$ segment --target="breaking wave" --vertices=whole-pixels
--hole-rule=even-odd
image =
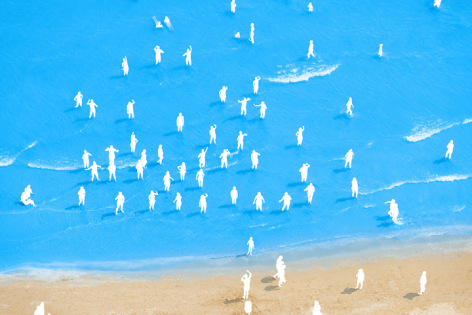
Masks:
[[[285,70],[279,71],[277,72],[278,76],[274,78],[268,78],[266,79],[272,82],[285,83],[294,83],[303,81],[307,81],[311,78],[318,76],[325,76],[330,74],[337,69],[339,65],[325,66],[320,66],[316,67],[312,66],[302,69],[294,68],[289,71]]]

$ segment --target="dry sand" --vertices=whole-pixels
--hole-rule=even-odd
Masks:
[[[253,304],[253,314],[310,314],[315,299],[319,301],[323,314],[472,314],[472,252],[457,252],[443,255],[420,256],[406,259],[382,258],[367,262],[355,261],[342,261],[328,268],[311,268],[299,271],[291,270],[287,261],[286,284],[281,288],[277,287],[278,280],[271,277],[275,272],[275,266],[266,272],[253,274],[249,299]],[[110,278],[94,278],[86,276],[75,278],[50,280],[38,279],[1,278],[0,293],[1,300],[0,314],[32,314],[41,301],[45,301],[46,311],[53,315],[68,314],[244,314],[244,302],[241,298],[243,285],[240,279],[245,270],[243,268],[236,274],[208,277],[169,275],[150,281]],[[359,268],[363,268],[366,277],[363,290],[354,290],[356,283],[355,276]],[[419,280],[423,270],[427,271],[428,281],[425,294],[418,297]]]

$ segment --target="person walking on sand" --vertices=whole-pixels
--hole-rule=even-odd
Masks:
[[[230,193],[231,198],[232,200],[232,204],[235,205],[236,205],[237,200],[238,196],[238,192],[235,185],[234,187],[233,185],[233,188]]]
[[[82,103],[83,97],[82,93],[79,91],[77,95],[74,97],[74,101],[76,101],[76,105],[75,108],[82,107]]]
[[[165,53],[164,52],[157,44],[154,49],[155,53],[156,63],[156,65],[160,63],[161,63],[161,54]]]
[[[200,154],[198,155],[199,161],[199,166],[200,168],[204,168],[206,163],[205,159],[206,157],[206,153],[208,149],[208,147],[204,150],[202,149]]]
[[[313,197],[315,190],[315,188],[311,182],[304,190],[304,191],[308,191],[307,192],[308,203],[311,204],[312,202]]]
[[[315,300],[312,314],[315,315],[322,315],[321,310],[321,308],[319,302]]]
[[[248,247],[248,249],[247,256],[252,255],[252,252],[254,248],[254,242],[252,237],[251,236],[247,243]]]
[[[126,55],[123,59],[122,65],[122,69],[124,72],[124,76],[127,76],[129,71],[129,67],[128,65],[127,58]]]
[[[348,164],[350,169],[352,165],[352,162],[354,154],[352,149],[350,149],[345,155],[345,168],[347,168]]]
[[[173,202],[176,204],[176,210],[179,211],[181,210],[182,201],[182,197],[178,191],[176,194],[176,196]]]
[[[93,99],[89,99],[87,102],[87,105],[89,105],[90,109],[89,119],[93,118],[92,117],[92,115],[94,119],[96,116],[96,108],[98,107],[97,104],[95,104]]]
[[[118,215],[118,211],[121,207],[121,212],[124,213],[123,209],[123,205],[125,201],[125,197],[123,196],[122,192],[119,192],[118,196],[114,199],[117,200],[117,205],[116,209],[115,214]]]
[[[210,135],[210,146],[212,143],[212,141],[215,145],[216,143],[216,128],[217,128],[216,124],[212,126],[211,125],[209,133]]]
[[[208,194],[204,194],[206,195],[201,195],[200,198],[199,202],[199,206],[201,210],[200,213],[206,213],[207,206],[207,202],[206,199],[208,196]]]
[[[278,273],[279,281],[278,286],[281,287],[282,287],[282,284],[286,283],[285,273],[286,269],[286,265],[284,264],[283,264],[280,269]]]
[[[352,180],[352,184],[351,188],[352,192],[352,198],[358,198],[358,186],[357,179],[354,177]]]
[[[84,165],[85,170],[86,169],[89,168],[89,157],[92,156],[90,153],[85,150],[84,149],[84,153],[82,157]]]
[[[253,204],[256,204],[256,211],[258,210],[262,212],[262,204],[266,202],[265,201],[262,195],[261,196],[261,192],[258,192],[253,202]]]
[[[80,206],[85,204],[85,200],[86,192],[83,186],[81,186],[78,193],[79,201],[79,208]]]
[[[253,82],[253,86],[254,94],[256,95],[258,94],[259,86],[259,82],[261,79],[261,77],[260,76],[256,76]]]
[[[201,169],[197,172],[196,176],[197,182],[198,180],[198,185],[199,187],[203,187],[203,183],[204,175],[203,169]]]
[[[246,315],[250,315],[252,311],[252,302],[250,301],[245,301],[244,310],[246,314]]]
[[[290,205],[290,203],[292,199],[288,193],[289,192],[285,192],[284,196],[282,198],[279,202],[279,203],[283,201],[283,205],[282,212],[286,209],[288,212]]]
[[[247,112],[247,102],[252,99],[245,97],[241,100],[238,100],[238,101],[241,105],[241,116],[246,116]]]
[[[255,105],[253,106],[260,107],[260,118],[263,119],[265,118],[265,115],[267,107],[264,101],[262,101],[260,105]]]
[[[425,291],[425,287],[427,282],[426,273],[426,271],[423,271],[422,275],[420,279],[420,293],[419,291],[418,295],[422,295]]]
[[[137,145],[138,141],[134,133],[134,131],[131,136],[130,146],[132,154],[133,152],[134,154],[136,147],[136,143]]]
[[[96,164],[95,160],[94,162],[93,160],[92,166],[91,166],[85,170],[91,170],[92,178],[92,183],[94,179],[95,176],[98,181],[99,181],[98,170],[98,168],[101,168],[101,166]]]
[[[241,280],[244,284],[244,288],[243,299],[247,299],[248,297],[249,292],[250,288],[250,283],[252,276],[251,272],[248,269],[247,272],[249,274],[244,274],[241,279]]]
[[[308,51],[307,58],[310,59],[310,57],[315,57],[314,52],[314,47],[313,40],[310,40]]]
[[[148,196],[149,202],[149,211],[154,211],[155,203],[156,200],[155,197],[156,196],[158,195],[158,192],[154,192],[152,189],[150,192],[150,195]]]
[[[186,172],[186,167],[185,162],[181,162],[183,163],[181,165],[177,167],[179,171],[180,175],[180,180],[183,181],[184,181]]]
[[[359,269],[357,275],[356,274],[357,282],[356,289],[362,289],[363,288],[363,284],[365,276],[363,270],[364,269]],[[360,288],[359,287],[360,285]]]
[[[352,97],[349,97],[349,99],[347,103],[346,104],[346,115],[350,116],[352,117],[353,115],[352,108],[354,108],[354,106],[352,102]]]
[[[231,3],[231,11],[234,15],[236,8],[236,4],[235,0],[232,0]]]
[[[248,135],[245,132],[243,135],[242,131],[239,131],[239,134],[237,138],[238,146],[237,150],[239,151],[240,149],[243,150],[244,144],[244,137]]]
[[[192,46],[190,45],[187,49],[186,53],[185,53],[182,55],[186,57],[186,64],[187,66],[191,66],[192,64],[191,58],[192,50]]]

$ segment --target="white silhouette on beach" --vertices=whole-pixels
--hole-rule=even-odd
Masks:
[[[352,180],[352,184],[351,188],[352,192],[352,197],[353,197],[357,198],[358,196],[358,183],[356,178],[355,176]]]
[[[379,47],[378,56],[381,57],[383,56],[383,44],[380,44]]]
[[[246,314],[246,315],[250,315],[252,311],[252,302],[250,301],[245,301],[244,310]]]
[[[238,197],[238,192],[235,185],[234,187],[233,185],[233,188],[230,193],[231,198],[232,200],[232,204],[235,205],[236,205],[236,204]]]
[[[74,101],[76,101],[76,105],[75,108],[80,107],[82,107],[82,104],[83,96],[80,91],[79,91],[77,95],[74,97]]]
[[[111,146],[104,150],[107,151],[109,154],[109,164],[114,163],[115,157],[115,152],[119,152],[120,151],[116,149],[112,146],[114,145],[109,145]]]
[[[179,211],[181,210],[182,201],[182,197],[178,191],[176,194],[176,196],[173,202],[176,204],[176,210]]]
[[[80,206],[85,204],[85,200],[86,192],[83,186],[81,186],[78,192],[79,203],[79,207]]]
[[[146,167],[147,163],[147,159],[146,150],[144,149],[141,154],[141,156],[140,161],[144,169]]]
[[[261,192],[258,192],[253,202],[253,204],[256,204],[256,210],[262,211],[262,204],[266,202],[265,201],[262,195],[261,196]]]
[[[196,177],[197,182],[198,180],[198,185],[199,187],[203,187],[203,183],[204,175],[203,169],[201,169],[197,172]]]
[[[447,151],[445,157],[446,158],[451,159],[451,158],[453,151],[454,147],[453,140],[450,140],[450,141],[447,146]]]
[[[134,133],[134,131],[131,136],[130,144],[131,152],[134,153],[136,148],[136,143],[137,145],[138,141]]]
[[[237,138],[238,145],[237,150],[240,151],[238,150],[243,150],[244,144],[244,137],[248,135],[245,132],[243,135],[242,131],[239,131],[239,134]]]
[[[260,118],[263,119],[265,118],[265,115],[267,107],[264,101],[262,101],[261,104],[258,105],[254,104],[254,106],[259,107],[260,107]]]
[[[91,166],[85,170],[91,170],[92,179],[91,181],[93,182],[95,176],[98,181],[99,181],[98,170],[98,168],[101,168],[101,166],[96,164],[95,160],[94,162],[93,160],[92,166]]]
[[[441,4],[442,0],[434,0],[434,7],[439,8]]]
[[[361,289],[363,288],[363,284],[365,276],[363,269],[359,269],[357,275],[356,274],[357,282],[356,289]]]
[[[35,206],[35,204],[33,200],[31,199],[30,198],[33,193],[30,185],[27,185],[27,186],[24,191],[21,195],[20,198],[21,202],[25,205],[31,205]]]
[[[388,214],[392,219],[392,220],[395,224],[400,225],[402,224],[398,219],[399,212],[398,205],[395,201],[395,199],[393,199],[390,201],[385,202],[385,204],[389,203],[390,204],[390,208]]]
[[[352,102],[352,97],[349,97],[349,99],[347,103],[346,104],[346,115],[350,116],[352,117],[353,115],[352,108],[354,108],[354,106]]]
[[[315,57],[314,51],[314,47],[313,40],[310,40],[307,56],[308,59],[310,59],[310,57]]]
[[[254,23],[251,23],[250,39],[251,43],[254,44],[254,33],[255,29],[254,27]]]
[[[252,169],[256,169],[257,171],[258,162],[259,162],[258,158],[260,155],[259,153],[254,150],[253,150],[251,154],[252,168]]]
[[[134,107],[135,101],[133,100],[130,102],[128,102],[127,107],[127,114],[129,119],[134,119]]]
[[[156,200],[155,197],[156,196],[158,195],[158,192],[153,192],[155,191],[151,190],[149,196],[148,195],[149,203],[149,209],[150,211],[154,211],[155,203]]]
[[[109,181],[111,181],[113,176],[115,183],[116,181],[116,167],[114,163],[110,163],[108,167],[109,175]]]
[[[231,11],[234,15],[236,8],[236,4],[235,0],[232,0],[231,3]]]
[[[423,271],[422,275],[420,279],[420,293],[419,291],[418,295],[422,295],[425,291],[425,287],[427,282],[426,273],[426,271]]]
[[[352,162],[354,154],[352,149],[350,149],[345,155],[345,168],[347,168],[348,164],[350,169],[352,165]]]
[[[171,179],[172,181],[174,180],[170,175],[169,171],[168,170],[163,178],[164,183],[165,187],[165,191],[170,191],[170,189]]]
[[[315,300],[312,314],[315,315],[322,315],[321,308],[319,302]]]
[[[244,97],[243,100],[238,100],[239,103],[241,103],[241,116],[246,116],[247,112],[247,103],[250,99],[251,98]]]
[[[250,288],[250,283],[252,276],[251,272],[248,269],[247,272],[249,274],[244,274],[241,279],[241,280],[244,284],[244,288],[243,299],[247,299],[248,297],[249,292]]]
[[[223,153],[220,155],[221,163],[221,168],[227,168],[228,166],[228,162],[227,158],[232,155],[229,150],[225,149],[224,149]]]
[[[252,237],[250,237],[247,243],[248,247],[248,249],[247,256],[252,255],[252,252],[254,248],[254,242]]]
[[[222,103],[225,103],[226,99],[226,92],[228,89],[228,87],[226,86],[222,86],[221,90],[219,92],[219,96]]]
[[[161,63],[161,54],[165,53],[164,52],[157,44],[154,49],[155,53],[156,63],[156,65],[160,63]]]
[[[162,165],[162,160],[163,162],[164,155],[161,143],[158,148],[158,155],[159,161],[158,159],[158,164]]]
[[[125,198],[122,193],[123,192],[119,192],[115,200],[117,200],[117,205],[115,213],[117,216],[119,208],[121,212],[124,213],[123,209],[124,201],[125,203]]]
[[[207,202],[206,199],[208,196],[208,194],[204,194],[206,195],[201,195],[200,198],[199,202],[199,206],[201,210],[200,209],[200,213],[206,213],[207,206]]]
[[[206,163],[206,153],[208,150],[208,146],[205,150],[203,149],[202,149],[200,154],[198,155],[199,161],[199,166],[200,168],[204,168]]]
[[[85,150],[84,151],[84,155],[83,153],[82,158],[84,165],[84,167],[85,169],[89,167],[89,157],[92,156],[90,153]]]
[[[313,12],[313,5],[311,1],[308,5],[308,10],[309,12]]]
[[[89,119],[93,118],[92,117],[92,115],[94,119],[96,116],[96,109],[98,106],[99,105],[95,104],[93,99],[89,99],[87,102],[87,105],[89,105],[90,109]]]
[[[282,198],[279,202],[279,203],[283,201],[283,206],[282,211],[284,211],[286,209],[288,212],[290,205],[290,203],[292,199],[288,193],[289,192],[285,192],[283,197]]]
[[[216,143],[216,128],[217,128],[216,124],[212,126],[211,126],[209,131],[210,137],[210,146],[212,143],[212,141],[215,145]]]
[[[191,58],[192,50],[191,44],[187,49],[186,53],[185,53],[182,55],[186,57],[186,64],[187,66],[191,66],[192,64]]]
[[[259,82],[261,79],[261,77],[260,76],[256,76],[253,82],[253,92],[254,94],[258,94],[259,86]]]
[[[186,167],[185,162],[181,162],[183,163],[181,165],[177,167],[179,171],[181,181],[184,181],[186,172]]]
[[[164,21],[165,24],[169,30],[173,30],[170,20],[168,16],[165,16]]]
[[[300,174],[301,172],[301,182],[305,182],[307,181],[308,171],[308,170],[311,166],[310,164],[306,163],[305,162],[299,170]]]
[[[299,128],[295,135],[297,136],[297,144],[298,146],[302,145],[303,139],[303,132],[305,129],[305,127],[304,126]]]
[[[138,161],[135,167],[137,171],[137,179],[139,180],[140,178],[143,179],[143,174],[144,168],[142,160],[138,160]]]
[[[308,203],[311,204],[312,202],[313,197],[315,190],[315,188],[313,184],[311,183],[303,190],[306,191],[307,191],[307,195]]]
[[[127,58],[126,55],[123,59],[122,65],[122,69],[124,73],[124,76],[127,76],[129,71],[129,67],[128,65]]]
[[[184,117],[181,112],[178,116],[176,122],[178,128],[178,132],[182,132],[182,131],[184,124]]]

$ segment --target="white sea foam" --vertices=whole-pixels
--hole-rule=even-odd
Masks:
[[[79,169],[83,167],[84,166],[76,164],[72,164],[65,162],[59,162],[51,164],[45,164],[40,161],[35,161],[37,162],[31,162],[26,165],[31,168],[44,169],[48,170],[65,171],[75,170]]]
[[[452,208],[453,213],[454,212],[460,212],[466,208],[465,204],[464,206],[458,206],[458,205]]]
[[[442,131],[450,128],[456,125],[458,125],[461,123],[453,123],[449,124],[443,123],[439,122],[433,123],[429,123],[425,125],[418,125],[414,127],[409,136],[404,137],[407,141],[412,142],[417,142],[428,138]]]
[[[470,119],[466,119],[461,123],[463,124],[467,124],[472,122],[472,118],[468,118]]]
[[[285,83],[292,83],[304,81],[308,81],[311,78],[318,76],[325,76],[330,74],[337,69],[339,65],[338,64],[329,66],[324,65],[322,66],[311,66],[301,69],[296,68],[288,70],[277,71],[278,76],[274,78],[268,78],[266,79],[272,82]]]
[[[5,156],[0,156],[0,167],[5,166],[12,165],[15,160],[16,159],[11,157]]]

